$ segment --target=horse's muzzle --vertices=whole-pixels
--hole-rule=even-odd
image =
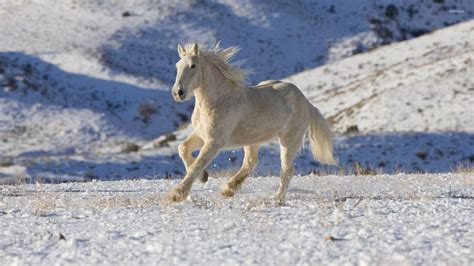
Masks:
[[[175,101],[180,102],[184,101],[186,97],[186,93],[183,89],[179,88],[177,90],[175,89],[174,88],[172,94]]]

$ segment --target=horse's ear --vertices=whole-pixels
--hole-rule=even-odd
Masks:
[[[193,43],[191,50],[192,50],[192,54],[195,55],[199,55],[199,48],[197,43]]]
[[[177,46],[177,50],[180,57],[181,58],[185,56],[186,52],[184,48],[179,44]]]

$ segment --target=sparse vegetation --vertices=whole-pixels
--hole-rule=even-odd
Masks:
[[[464,164],[457,166],[454,170],[454,172],[458,173],[473,174],[474,174],[474,165],[470,164],[471,165],[462,165]],[[472,178],[473,183],[474,185],[474,175]]]
[[[357,125],[353,125],[349,126],[346,130],[344,134],[354,134],[359,133],[359,130]]]
[[[122,151],[123,153],[127,153],[136,152],[140,150],[140,146],[135,143],[131,142],[126,142],[123,146]]]
[[[139,115],[142,121],[147,124],[148,122],[149,124],[150,120],[151,116],[157,113],[157,111],[156,106],[155,108],[156,103],[150,102],[144,102],[146,103],[141,103],[139,106]]]
[[[425,152],[423,151],[419,151],[415,153],[416,157],[420,158],[421,160],[425,160],[428,156],[429,155]]]
[[[169,146],[169,143],[176,140],[176,135],[173,133],[168,133],[157,138],[151,142],[151,146],[152,146],[155,148],[165,147]]]
[[[362,1],[344,6],[334,3],[314,1],[133,1],[13,1],[0,1],[7,15],[0,17],[0,260],[2,265],[95,264],[147,264],[179,265],[207,263],[211,265],[300,264],[325,264],[396,265],[427,264],[472,265],[472,243],[474,185],[473,86],[473,14],[471,1],[438,0],[405,2],[389,1]],[[248,59],[245,68],[255,69],[248,83],[255,84],[265,79],[283,78],[300,87],[311,102],[332,122],[338,166],[326,166],[312,160],[308,150],[298,153],[295,164],[296,174],[290,185],[286,202],[278,204],[273,197],[279,185],[279,155],[277,142],[261,146],[260,165],[233,198],[222,198],[219,191],[240,166],[242,153],[228,150],[210,164],[210,180],[204,184],[199,181],[183,203],[171,203],[167,193],[186,174],[176,148],[189,131],[193,102],[175,104],[169,91],[175,75],[176,43],[180,41],[196,41],[209,48],[216,38],[243,48],[241,59]]]
[[[8,156],[6,157],[0,157],[0,167],[9,167],[13,165],[14,165],[13,160],[13,158]]]

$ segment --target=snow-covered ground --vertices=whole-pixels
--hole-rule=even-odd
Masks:
[[[226,180],[222,178],[211,178],[206,185],[196,184],[188,199],[180,204],[167,201],[166,192],[176,184],[176,180],[97,181],[85,183],[42,184],[0,187],[0,260],[2,265],[94,264],[145,265],[151,264],[210,265],[262,264],[267,265],[355,265],[471,265],[474,261],[474,174],[446,174],[355,176],[303,176],[292,179],[285,206],[278,206],[269,198],[277,191],[278,177],[265,177],[249,178],[235,198],[223,198],[217,193]]]
[[[0,265],[47,264],[292,264],[472,265],[474,261],[474,175],[471,170],[474,159],[474,7],[471,0],[417,1],[271,1],[249,0],[186,1],[0,0]],[[259,165],[240,193],[230,199],[219,196],[218,191],[232,171],[241,166],[242,150],[225,151],[208,166],[212,177],[207,184],[196,183],[187,201],[178,204],[167,201],[166,192],[176,184],[185,171],[177,154],[177,146],[188,134],[192,103],[178,104],[172,100],[169,89],[174,78],[174,64],[177,59],[176,44],[197,41],[204,47],[209,47],[220,39],[223,46],[238,45],[243,49],[237,59],[247,59],[246,67],[254,70],[248,81],[253,84],[265,79],[284,79],[295,83],[329,120],[335,132],[335,153],[340,165],[333,167],[322,166],[312,160],[307,144],[295,160],[296,176],[290,186],[286,205],[278,206],[270,199],[278,185],[279,147],[276,141],[261,147]],[[78,183],[60,183],[72,180],[92,182]]]

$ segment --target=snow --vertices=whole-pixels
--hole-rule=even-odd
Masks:
[[[293,75],[286,79],[300,87],[316,106],[321,109],[333,124],[333,130],[342,133],[355,124],[360,132],[382,132],[407,131],[430,132],[455,131],[474,132],[474,122],[472,116],[474,101],[474,77],[472,73],[474,69],[474,22],[470,21],[404,42],[392,44],[378,49]]]
[[[297,1],[290,4],[285,1],[162,1],[148,0],[128,1],[23,0],[0,2],[0,265],[44,264],[325,264],[470,265],[473,261],[474,146],[473,93],[474,10],[471,1],[422,1],[414,3],[390,1]],[[275,141],[261,147],[259,165],[237,196],[229,199],[219,196],[219,189],[242,161],[242,150],[223,151],[208,167],[212,178],[206,184],[196,183],[188,199],[181,203],[171,203],[165,195],[183,175],[184,168],[177,154],[177,145],[190,133],[189,120],[193,103],[177,104],[172,99],[169,89],[174,79],[174,64],[177,59],[176,44],[197,41],[204,47],[212,46],[219,39],[223,46],[238,45],[243,49],[237,59],[247,59],[245,67],[254,70],[248,81],[253,84],[265,79],[284,79],[296,84],[330,121],[335,134],[335,152],[340,164],[331,168],[314,162],[306,144],[295,160],[296,176],[291,183],[285,206],[278,205],[270,198],[278,187],[279,147]]]
[[[255,71],[252,81],[257,82],[263,79],[283,78],[293,73],[371,49],[380,45],[416,37],[416,31],[427,32],[473,18],[474,10],[469,0],[438,3],[398,3],[390,1],[348,3],[344,1],[327,1],[288,3],[284,1],[266,2],[253,0],[237,1],[224,0],[208,2],[191,0],[183,2],[144,0],[131,2],[115,1],[64,1],[47,0],[43,1],[8,1],[0,6],[0,36],[4,36],[0,48],[5,51],[21,51],[39,56],[46,61],[61,65],[74,63],[63,57],[71,53],[98,58],[106,65],[116,70],[137,76],[159,80],[167,84],[173,81],[174,75],[173,66],[177,57],[175,50],[176,43],[198,41],[208,47],[221,38],[224,46],[239,44],[242,48],[242,58],[249,58],[249,67]],[[395,9],[397,14],[390,15],[389,9]],[[454,9],[465,11],[461,13],[449,12]]]
[[[16,183],[19,178],[28,182],[40,178],[47,182],[59,182],[69,180],[116,180],[126,178],[158,178],[183,176],[184,168],[177,154],[177,146],[190,132],[186,124],[191,112],[190,106],[174,103],[168,90],[160,86],[160,81],[146,81],[137,76],[113,72],[93,56],[76,52],[48,56],[52,63],[41,57],[18,52],[4,52],[0,54],[3,88],[0,92],[1,154],[0,183]],[[335,153],[341,165],[337,168],[323,168],[312,160],[307,149],[298,156],[296,163],[297,173],[301,175],[321,171],[331,172],[350,171],[354,163],[378,172],[449,172],[459,167],[469,167],[474,160],[473,87],[473,21],[468,21],[404,42],[393,44],[290,76],[286,80],[295,83],[332,123],[335,134]],[[279,170],[278,145],[274,142],[262,147],[260,164],[255,175],[277,174]],[[238,168],[243,151],[235,150],[222,153],[209,167],[213,171]],[[12,165],[22,167],[22,172],[6,169]]]
[[[326,63],[334,63],[291,76],[287,79],[299,85],[316,106],[336,123],[332,126],[338,133],[356,125],[359,132],[371,135],[336,137],[336,152],[342,165],[350,165],[354,162],[373,166],[386,165],[384,172],[400,167],[408,171],[448,171],[460,165],[466,165],[472,155],[472,134],[472,120],[469,115],[473,105],[471,96],[472,38],[469,22],[402,43],[354,56],[342,61],[338,60],[382,45],[415,37],[412,31],[418,29],[428,31],[473,18],[469,2],[400,5],[389,2],[376,5],[371,2],[353,5],[328,2],[289,4],[276,2],[270,5],[257,1],[234,2],[230,1],[173,3],[142,0],[134,3],[97,1],[8,1],[2,4],[0,20],[0,51],[0,79],[3,89],[0,93],[1,149],[2,154],[1,183],[10,183],[20,177],[30,181],[40,177],[46,181],[135,178],[148,177],[179,176],[184,170],[177,156],[176,146],[186,134],[175,130],[189,119],[191,106],[174,104],[169,92],[170,83],[174,80],[175,42],[199,41],[207,47],[221,38],[224,45],[241,45],[241,58],[247,58],[247,66],[255,71],[250,80],[256,82],[266,78],[278,78]],[[262,151],[262,158],[269,158],[260,173],[274,173],[278,171],[277,145],[268,145]],[[417,159],[414,154],[427,152],[423,146],[434,138],[436,147],[433,151],[441,150],[445,156],[438,161]],[[235,166],[242,151],[233,151],[218,158],[211,167],[222,169]],[[386,148],[395,145],[401,137],[411,149],[395,153],[403,155],[388,159]],[[304,152],[299,173],[305,174],[317,167]],[[155,138],[171,133],[178,138],[155,145]],[[359,156],[361,150],[353,146],[356,140],[375,156]],[[401,98],[412,99],[409,107],[390,99]],[[22,168],[18,177],[6,168],[12,165]],[[461,150],[450,144],[454,140],[470,148]],[[365,98],[373,101],[356,108],[352,107]],[[445,12],[450,8],[466,11],[462,13]],[[426,71],[409,71],[426,65]],[[392,37],[380,34],[387,29],[392,33]],[[343,115],[353,109],[352,116]],[[417,131],[426,133],[409,133],[404,131]],[[439,132],[458,131],[444,134]]]
[[[278,206],[270,197],[277,191],[278,177],[263,177],[249,178],[235,198],[223,198],[218,193],[226,178],[212,178],[204,185],[196,184],[189,198],[184,203],[172,203],[166,199],[166,192],[176,184],[178,180],[143,180],[27,185],[1,187],[0,210],[0,255],[4,265],[15,264],[154,264],[158,262],[162,264],[327,264],[333,265],[350,264],[443,264],[470,265],[474,259],[473,254],[474,225],[473,220],[474,174],[448,174],[353,176],[299,176],[292,180],[285,206]]]

